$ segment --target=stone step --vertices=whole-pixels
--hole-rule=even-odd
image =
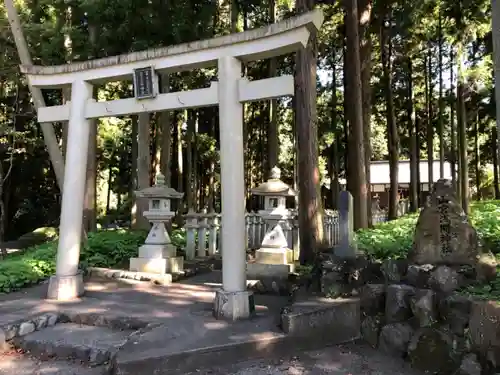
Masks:
[[[329,344],[333,344],[355,340],[360,337],[360,327],[361,323],[360,310],[360,302],[358,298],[332,299],[322,297],[308,296],[295,301],[293,304],[284,308],[281,315],[281,327],[286,334],[290,336],[315,340]]]
[[[290,355],[300,355],[301,351],[318,349],[328,345],[341,344],[360,338],[360,318],[359,301],[355,299],[335,300],[308,299],[296,303],[284,311],[281,317],[284,332],[278,328],[279,314],[242,321],[228,324],[220,321],[208,321],[207,327],[195,329],[188,328],[180,334],[174,331],[181,328],[179,323],[175,328],[169,324],[136,337],[120,349],[112,364],[113,374],[126,375],[135,375],[140,373],[162,375],[177,375],[209,369],[218,366],[222,366],[244,360],[268,358],[278,359]]]
[[[63,323],[20,337],[14,338],[13,343],[15,347],[24,350],[34,357],[45,360],[52,358],[65,359],[73,359],[91,365],[102,365],[108,363],[113,357],[121,346],[125,344],[134,331],[130,330],[115,330],[105,327],[76,324],[74,323]]]

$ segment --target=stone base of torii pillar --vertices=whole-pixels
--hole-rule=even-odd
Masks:
[[[47,295],[47,299],[53,300],[66,301],[74,299],[83,296],[85,291],[84,286],[83,273],[79,270],[76,275],[54,275],[50,277],[48,287]]]

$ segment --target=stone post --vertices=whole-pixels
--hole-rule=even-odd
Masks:
[[[201,257],[206,257],[207,253],[206,239],[207,229],[209,228],[207,215],[205,210],[199,215],[199,219],[198,226],[199,226],[198,233],[198,241],[197,256],[203,258]]]
[[[70,300],[81,296],[84,292],[82,275],[78,269],[82,231],[84,197],[90,128],[90,120],[85,118],[85,110],[86,102],[92,98],[92,85],[83,81],[77,81],[72,84],[67,151],[65,165],[64,183],[60,224],[60,236],[58,246],[56,269],[56,274],[50,278],[47,298],[61,300]]]
[[[239,99],[239,91],[238,87],[241,76],[241,61],[228,55],[218,59],[218,83],[220,134],[221,184],[222,226],[221,230],[223,251],[222,264],[222,289],[217,291],[214,302],[214,316],[218,319],[236,320],[249,318],[254,312],[255,308],[252,293],[246,290],[246,262],[245,239],[245,191],[244,168],[243,127],[243,107]]]
[[[251,221],[250,214],[246,213],[245,217],[246,229],[246,244],[247,248],[250,248],[251,240],[251,233],[250,235],[251,227]]]
[[[353,198],[350,192],[344,190],[340,192],[339,197],[338,209],[339,217],[339,243],[335,248],[335,255],[345,258],[351,258],[356,257],[356,246],[354,242],[353,209]]]
[[[186,230],[186,241],[185,254],[187,260],[191,260],[195,258],[196,244],[196,234],[198,226],[197,222],[197,218],[194,212],[190,211],[185,216],[186,221],[184,227]]]
[[[292,224],[293,228],[292,231],[293,241],[293,245],[294,261],[298,261],[300,257],[300,242],[299,223],[297,214],[294,214]]]
[[[217,214],[213,213],[212,213],[210,217],[209,231],[208,248],[208,255],[210,256],[214,256],[216,252],[217,248],[217,232],[219,227]]]

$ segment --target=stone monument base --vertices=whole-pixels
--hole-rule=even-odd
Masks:
[[[139,258],[171,258],[176,257],[176,247],[171,244],[145,244],[139,247]]]
[[[255,253],[255,261],[259,263],[270,264],[276,264],[280,265],[287,264],[292,264],[294,261],[294,254],[292,249],[284,248],[259,248]]]
[[[213,310],[214,317],[219,320],[224,320],[233,321],[247,319],[251,317],[255,314],[255,305],[253,292],[249,291],[231,292],[227,292],[221,289],[216,291]]]
[[[135,258],[130,258],[130,271],[139,272],[151,273],[156,274],[175,273],[179,273],[183,271],[183,257],[154,258],[146,258],[139,257]]]
[[[54,275],[50,277],[48,286],[47,299],[57,300],[62,301],[68,301],[76,299],[80,297],[84,294],[85,289],[84,291],[83,273],[79,271],[76,275],[64,276]]]
[[[258,280],[270,278],[277,279],[288,279],[289,273],[294,272],[294,264],[268,264],[260,263],[254,262],[256,263],[247,263],[247,272],[246,272],[248,280]]]
[[[358,250],[356,245],[350,244],[341,244],[333,247],[333,249],[334,255],[340,258],[349,258],[354,259],[356,258],[358,254]]]

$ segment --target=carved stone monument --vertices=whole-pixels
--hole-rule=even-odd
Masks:
[[[354,240],[353,213],[353,197],[349,191],[341,191],[340,194],[338,203],[339,223],[339,235],[340,239],[338,245],[334,249],[335,255],[341,258],[355,258],[357,250],[356,244]]]
[[[488,252],[481,248],[476,231],[471,224],[456,197],[454,188],[450,180],[440,179],[434,185],[429,200],[421,212],[415,230],[413,247],[408,257],[411,263],[420,264],[472,265],[476,266],[480,263],[491,263],[492,260]]]

